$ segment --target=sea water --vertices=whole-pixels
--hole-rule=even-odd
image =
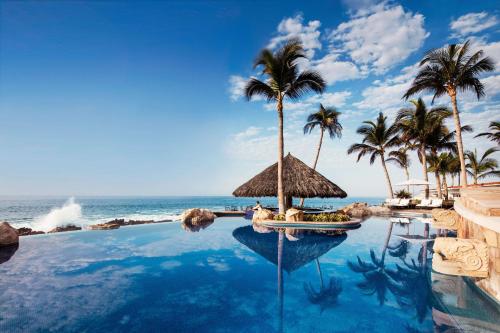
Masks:
[[[191,208],[205,208],[216,211],[221,211],[232,208],[239,208],[255,205],[256,200],[260,200],[264,206],[276,206],[276,198],[238,198],[227,196],[194,196],[192,197],[47,197],[0,197],[0,221],[6,221],[16,227],[29,227],[37,230],[48,231],[59,225],[74,224],[83,226],[91,224],[106,222],[116,218],[123,219],[164,221],[169,220],[177,220],[182,211]],[[306,206],[320,207],[324,206],[338,208],[353,202],[361,201],[371,204],[379,204],[384,200],[380,198],[351,197],[344,199],[306,199]]]

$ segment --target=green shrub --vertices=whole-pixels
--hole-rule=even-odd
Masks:
[[[276,214],[278,215],[274,215],[273,219],[276,221],[285,221],[285,214]]]
[[[401,190],[396,192],[395,194],[397,198],[402,199],[410,199],[412,196],[409,192],[403,189]]]
[[[350,218],[348,215],[340,213],[321,213],[317,214],[305,214],[304,217],[304,221],[319,222],[346,222],[350,220]]]

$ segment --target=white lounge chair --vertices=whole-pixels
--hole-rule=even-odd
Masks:
[[[442,206],[443,202],[443,200],[441,199],[432,199],[432,200],[431,204],[427,207],[434,208],[438,208]]]
[[[392,207],[398,207],[396,206],[400,203],[400,199],[387,199],[388,201],[387,206]]]
[[[398,204],[393,205],[396,207],[405,208],[409,206],[410,204],[410,199],[401,199]]]
[[[432,200],[430,199],[422,199],[420,204],[417,204],[416,207],[421,208],[427,208],[432,204]]]

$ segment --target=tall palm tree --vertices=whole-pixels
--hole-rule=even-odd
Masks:
[[[409,170],[408,170],[410,166],[410,160],[408,154],[408,150],[410,149],[409,145],[399,149],[400,150],[392,151],[389,154],[390,157],[385,161],[388,162],[392,162],[403,169],[405,173],[407,182],[410,179]],[[408,184],[407,189],[407,191],[410,192],[410,188]]]
[[[460,161],[458,157],[454,154],[450,156],[450,159],[448,167],[448,173],[450,174],[452,182],[452,186],[455,186],[455,177],[459,178],[458,179],[458,184],[460,187]]]
[[[317,93],[321,93],[325,90],[326,83],[318,72],[309,70],[300,71],[298,67],[297,61],[306,57],[302,44],[296,40],[291,40],[274,53],[268,49],[262,50],[254,63],[254,67],[263,66],[262,74],[268,78],[265,82],[255,78],[251,78],[247,83],[245,87],[245,94],[248,100],[257,95],[264,96],[268,101],[275,101],[278,117],[278,197],[279,213],[285,213],[285,202],[283,184],[283,167],[284,151],[283,128],[283,103],[286,98],[294,100],[299,98],[306,93],[312,91]]]
[[[450,175],[454,172],[457,165],[459,166],[459,162],[458,158],[454,154],[449,152],[444,152],[446,153],[442,153],[439,155],[441,170],[441,174],[443,181],[444,196],[447,200],[448,198],[448,192],[447,175],[450,174]]]
[[[436,135],[436,132],[440,132],[447,133],[448,130],[444,124],[444,119],[451,116],[451,112],[446,107],[436,107],[428,110],[423,100],[420,98],[417,100],[410,100],[414,107],[401,109],[398,113],[396,120],[397,126],[402,130],[402,141],[412,142],[412,147],[416,148],[419,159],[422,163],[424,180],[428,182],[428,175],[426,155],[426,150],[432,137]],[[429,195],[429,186],[425,186],[425,193],[426,199]]]
[[[462,186],[467,186],[466,170],[459,112],[457,106],[457,91],[473,91],[476,95],[478,100],[485,95],[484,86],[478,78],[480,73],[494,71],[494,62],[488,57],[483,57],[484,53],[481,49],[471,55],[469,40],[462,45],[452,44],[442,48],[429,51],[420,62],[420,70],[403,98],[407,99],[414,94],[424,91],[428,91],[434,93],[433,100],[438,97],[449,94],[452,103],[456,134],[456,139],[461,167],[461,178]]]
[[[479,134],[474,137],[478,138],[477,137],[485,136],[492,141],[495,142],[500,145],[500,121],[492,121],[489,126],[490,132],[484,132]]]
[[[377,157],[380,157],[381,162],[386,178],[390,198],[394,198],[391,182],[385,161],[385,154],[388,149],[398,145],[399,141],[397,137],[398,127],[393,124],[388,126],[386,122],[387,117],[380,112],[376,122],[370,121],[364,121],[362,126],[357,129],[357,133],[364,136],[361,143],[351,145],[347,152],[349,154],[356,152],[358,153],[357,162],[366,154],[370,154],[370,164],[374,163]]]
[[[319,127],[320,131],[320,137],[314,162],[312,167],[315,171],[316,168],[322,145],[324,133],[326,130],[332,139],[336,137],[340,138],[342,134],[342,126],[339,121],[339,115],[342,114],[332,107],[326,109],[321,103],[318,112],[312,113],[308,116],[306,125],[304,127],[304,134],[309,134],[315,129],[313,128]],[[303,206],[304,198],[302,198],[300,202],[300,206]]]
[[[484,152],[480,159],[476,149],[473,151],[466,151],[465,155],[468,162],[466,166],[467,166],[468,170],[467,169],[468,174],[472,176],[475,185],[479,181],[477,180],[485,178],[489,176],[500,176],[500,170],[497,170],[498,166],[498,162],[494,158],[488,157],[494,153],[500,150],[500,149],[496,148],[490,148]]]

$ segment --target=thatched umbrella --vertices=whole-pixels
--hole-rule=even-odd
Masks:
[[[289,153],[284,159],[283,168],[284,192],[285,197],[290,201],[292,197],[303,198],[311,198],[315,197],[326,198],[336,197],[343,198],[347,196],[345,191],[322,175]],[[237,197],[276,197],[278,184],[277,177],[278,172],[277,169],[278,165],[275,163],[236,189],[232,194]]]

